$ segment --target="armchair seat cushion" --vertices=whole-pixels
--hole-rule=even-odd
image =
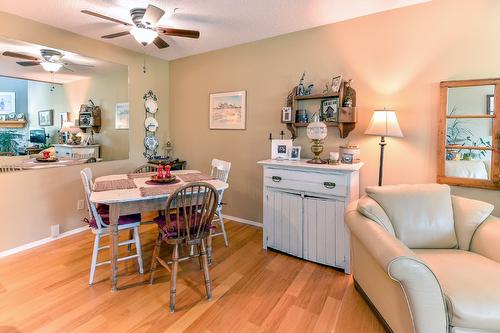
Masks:
[[[443,290],[447,305],[448,319],[451,326],[459,328],[480,330],[500,330],[500,265],[494,261],[477,254],[467,251],[448,249],[421,249],[414,251],[420,259],[424,261],[432,270],[436,276]]]

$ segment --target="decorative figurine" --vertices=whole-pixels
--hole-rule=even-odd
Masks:
[[[345,95],[343,103],[344,108],[345,107],[352,107],[353,105],[352,92],[350,86],[352,79],[349,79],[349,80],[345,82]]]
[[[314,87],[314,84],[309,84],[307,88],[304,92],[304,95],[311,95],[313,87]]]
[[[331,89],[328,80],[325,85],[325,88],[322,93],[325,95],[330,93],[330,89]]]
[[[305,77],[305,73],[304,71],[299,82],[299,84],[297,88],[297,95],[300,96],[301,96],[305,94],[304,81]]]

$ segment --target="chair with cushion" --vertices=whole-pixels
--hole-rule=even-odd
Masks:
[[[392,332],[443,333],[500,332],[500,219],[491,215],[493,205],[479,201],[451,195],[449,186],[436,184],[419,185],[402,185],[375,187],[367,187],[365,196],[350,205],[346,211],[346,222],[351,233],[352,268],[356,287],[374,307]]]
[[[91,190],[93,186],[92,173],[90,168],[86,168],[81,171],[81,176],[85,193],[86,202],[89,210],[89,215],[90,219],[85,219],[95,236],[93,252],[89,280],[89,285],[93,284],[96,267],[107,264],[111,264],[109,260],[98,263],[98,254],[101,249],[109,249],[109,246],[100,246],[101,238],[109,235],[109,206],[105,205],[96,205],[90,201]],[[133,230],[132,237],[128,240],[118,243],[118,247],[131,244],[135,244],[136,250],[136,254],[118,258],[118,262],[132,259],[136,259],[139,267],[139,272],[143,275],[143,260],[140,240],[139,229],[141,218],[140,214],[132,214],[128,215],[120,216],[118,223],[118,230]]]
[[[208,300],[211,300],[211,285],[208,266],[207,245],[207,240],[210,236],[212,219],[216,211],[218,200],[218,191],[210,184],[202,182],[193,182],[184,185],[175,190],[168,198],[166,204],[166,208],[160,216],[154,220],[158,223],[159,234],[154,248],[152,258],[152,263],[150,273],[150,282],[152,285],[154,278],[154,274],[159,263],[171,272],[170,293],[170,313],[175,312],[176,290],[176,286],[178,267],[179,262],[193,258],[198,257],[204,272],[205,284]],[[160,249],[162,242],[173,245],[173,249],[171,261],[166,261],[160,257]],[[189,248],[196,246],[198,251],[194,253],[188,250],[187,255],[183,257],[179,257],[179,251],[182,246]],[[170,271],[168,265],[172,266]]]
[[[227,183],[229,172],[231,167],[231,163],[223,160],[213,159],[211,165],[211,176],[217,179]],[[228,245],[228,239],[224,224],[222,213],[222,201],[224,190],[220,190],[219,193],[219,203],[218,201],[216,216],[215,214],[213,223],[219,224],[221,231],[219,232],[212,233],[212,237],[214,237],[222,235],[224,237],[224,241],[226,248]]]

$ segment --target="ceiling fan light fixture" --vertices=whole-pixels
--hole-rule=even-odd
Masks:
[[[61,70],[62,65],[61,63],[51,62],[45,61],[43,61],[40,63],[44,70],[50,72],[57,72],[60,68]]]
[[[153,42],[156,37],[158,37],[158,33],[154,30],[146,28],[138,27],[133,27],[130,31],[130,33],[137,41],[145,46]]]

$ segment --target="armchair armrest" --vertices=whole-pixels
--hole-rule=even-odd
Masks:
[[[478,254],[493,260],[500,263],[500,218],[490,215],[477,229],[472,239],[470,251]]]
[[[446,333],[448,329],[445,300],[439,282],[430,268],[423,262],[403,243],[391,235],[379,225],[358,212],[354,203],[346,209],[345,218],[347,225],[351,232],[369,251],[380,267],[385,270],[391,279],[399,283],[405,294],[407,303],[412,316],[415,333],[433,332],[440,333]]]

